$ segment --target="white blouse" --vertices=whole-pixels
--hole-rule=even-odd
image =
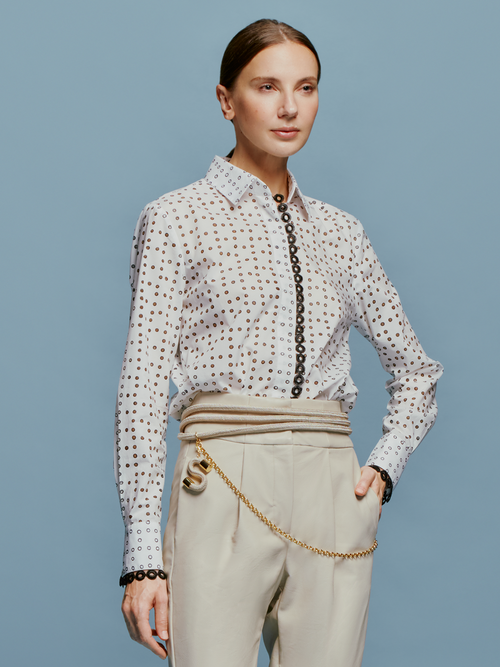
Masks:
[[[198,391],[240,393],[254,396],[290,398],[295,366],[295,289],[286,231],[269,188],[261,180],[216,156],[205,178],[193,184],[163,196],[143,209],[136,228],[131,256],[132,301],[129,330],[117,401],[115,439],[115,473],[126,530],[123,573],[143,568],[162,568],[160,520],[166,453],[165,434],[169,412],[177,420]],[[357,390],[350,376],[349,326],[354,325],[372,344],[390,378],[385,385],[390,397],[382,435],[367,461],[387,470],[395,486],[409,457],[436,419],[435,386],[443,367],[425,355],[403,311],[398,294],[386,276],[359,221],[334,207],[302,195],[293,176],[289,174],[288,210],[294,224],[304,289],[306,366],[302,395],[298,399],[341,400],[345,411],[354,408]],[[178,388],[168,409],[170,377]]]

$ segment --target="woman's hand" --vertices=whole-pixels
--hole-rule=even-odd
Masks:
[[[166,641],[168,637],[168,597],[166,585],[166,581],[158,578],[154,580],[146,578],[141,581],[134,580],[126,586],[124,597],[122,603],[122,612],[131,638],[148,648],[162,659],[166,659],[167,655],[166,648],[154,639],[153,634]],[[155,612],[155,629],[151,629],[149,621],[149,613],[154,606]]]
[[[386,484],[381,478],[380,474],[374,469],[368,466],[363,466],[361,469],[361,476],[359,481],[355,488],[355,492],[356,496],[361,497],[365,496],[370,487],[374,490],[379,500],[380,505],[379,518],[380,518],[382,511],[382,499]]]

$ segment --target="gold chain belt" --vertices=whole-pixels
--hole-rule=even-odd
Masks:
[[[199,456],[205,458],[195,461],[203,474],[197,473],[188,465],[188,472],[192,475],[199,478],[201,483],[197,484],[195,480],[188,476],[183,481],[185,488],[200,491],[204,490],[206,483],[205,475],[214,469],[221,478],[237,497],[267,526],[282,537],[290,542],[317,554],[331,558],[353,559],[367,556],[373,553],[378,545],[376,538],[371,547],[363,551],[351,553],[341,553],[318,548],[307,544],[302,541],[297,539],[277,526],[249,501],[247,497],[240,491],[221,469],[205,449],[201,440],[196,432],[196,449]]]

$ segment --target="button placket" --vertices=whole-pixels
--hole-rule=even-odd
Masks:
[[[275,360],[275,366],[278,387],[281,392],[285,394],[289,392],[290,384],[293,380],[293,374],[290,367],[293,362],[294,343],[294,336],[293,323],[289,321],[293,315],[295,300],[293,284],[290,280],[287,266],[289,261],[289,255],[286,241],[282,236],[283,232],[275,223],[280,221],[273,210],[269,210],[270,235],[273,235],[272,248],[276,263],[280,267],[276,275],[280,285],[281,293],[280,305],[277,310],[276,329],[277,339],[280,345],[280,349]],[[263,206],[270,208],[270,203]]]
[[[278,194],[273,197],[277,203],[287,236],[289,253],[295,288],[296,304],[295,345],[296,358],[294,374],[293,385],[291,390],[292,398],[298,398],[302,392],[305,379],[305,367],[306,353],[304,331],[304,290],[302,285],[303,279],[296,243],[295,228],[288,210],[288,206],[284,201],[284,195]]]

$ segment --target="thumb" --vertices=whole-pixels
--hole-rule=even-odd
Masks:
[[[358,496],[364,496],[366,493],[368,489],[369,484],[363,481],[361,479],[356,486],[355,489],[355,494]]]
[[[361,469],[361,475],[359,480],[355,488],[355,494],[358,496],[364,496],[367,492],[374,479],[375,479],[376,473],[373,469],[365,466]]]

